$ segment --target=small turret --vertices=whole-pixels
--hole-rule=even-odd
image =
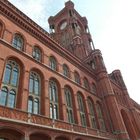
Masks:
[[[121,70],[114,70],[110,75],[111,79],[122,87],[125,88],[126,88],[122,75],[120,71]]]

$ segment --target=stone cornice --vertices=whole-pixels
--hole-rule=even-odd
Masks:
[[[95,73],[85,66],[83,64],[80,59],[73,55],[64,48],[57,42],[52,38],[50,36],[48,32],[43,29],[27,16],[19,10],[16,7],[6,0],[1,0],[0,3],[0,13],[5,16],[10,20],[27,32],[32,35],[32,36],[36,38],[45,45],[47,45],[49,48],[58,53],[66,59],[77,67],[81,69],[85,72],[91,77],[92,74],[93,78],[96,78]]]

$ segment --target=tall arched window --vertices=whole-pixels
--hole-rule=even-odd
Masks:
[[[28,112],[36,114],[39,114],[40,111],[39,106],[40,106],[39,104],[41,92],[41,82],[40,77],[37,73],[32,71],[30,74],[29,85],[29,91],[28,106]]]
[[[87,79],[88,78],[84,78],[83,80],[84,84],[84,87],[87,89],[89,89],[89,83]]]
[[[19,50],[23,50],[24,45],[24,41],[22,36],[18,34],[15,34],[13,39],[12,46],[17,49]]]
[[[83,99],[80,93],[78,93],[77,98],[78,102],[79,110],[80,115],[81,123],[82,126],[86,126],[86,117],[84,104]]]
[[[74,72],[74,76],[75,80],[76,83],[80,84],[80,77],[78,73],[79,72]]]
[[[65,98],[67,109],[67,114],[68,122],[70,123],[74,123],[74,119],[73,110],[72,97],[71,92],[69,88],[65,87],[64,91],[65,93]]]
[[[67,77],[70,77],[70,72],[68,66],[65,64],[63,64],[63,75]]]
[[[57,85],[55,81],[51,80],[49,83],[49,91],[50,105],[50,118],[54,119],[58,119],[58,112],[59,114],[58,109],[58,89]]]
[[[88,98],[87,102],[88,100],[88,105],[90,118],[92,128],[97,128],[96,120],[95,115],[94,105],[92,101],[90,101],[92,100]]]
[[[97,113],[99,125],[101,130],[105,131],[106,130],[103,116],[100,104],[98,102],[96,106],[97,110]]]
[[[95,84],[92,83],[91,86],[91,92],[94,94],[98,93],[97,92]]]
[[[40,62],[41,60],[41,56],[42,58],[41,54],[41,50],[36,46],[34,46],[33,51],[33,58],[36,60]]]
[[[52,55],[49,60],[51,62],[49,64],[51,69],[53,70],[57,70],[57,64],[56,60]]]
[[[4,75],[2,84],[2,88],[0,96],[0,104],[6,106],[13,108],[15,107],[16,101],[16,95],[18,91],[18,86],[19,80],[20,70],[19,66],[15,61],[11,60],[9,60],[6,65]]]

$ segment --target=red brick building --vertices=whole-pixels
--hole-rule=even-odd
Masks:
[[[115,69],[111,74],[108,74],[104,64],[102,55],[100,50],[94,48],[92,39],[88,29],[87,19],[81,16],[74,8],[74,4],[70,1],[66,2],[64,8],[56,15],[49,18],[50,29],[51,33],[45,31],[18,9],[6,0],[1,0],[0,3],[0,87],[1,91],[0,96],[0,140],[136,140],[140,139],[140,105],[138,104],[130,98],[128,93],[120,71]]]

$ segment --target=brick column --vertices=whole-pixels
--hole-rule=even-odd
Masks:
[[[47,117],[51,116],[49,114],[49,105],[50,107],[49,101],[50,103],[49,98],[49,81],[47,80],[45,80],[45,82],[44,86],[45,84],[44,89],[44,93],[43,91],[44,94],[43,99],[44,97],[43,101],[44,100],[43,108],[44,112],[43,114]]]
[[[5,66],[4,68],[5,62],[3,58],[0,58],[0,68],[1,66],[0,71],[0,90],[1,88],[2,80],[4,72],[4,70]]]
[[[63,118],[63,120],[67,122],[68,121],[67,114],[67,110],[65,98],[65,92],[63,87],[61,90],[62,94],[61,99],[61,103],[62,107],[61,105],[62,109],[61,107],[62,112],[61,113],[63,114],[61,114]]]
[[[29,136],[28,132],[25,132],[25,136],[24,136],[23,140],[30,140],[30,136]]]
[[[108,110],[107,110],[110,115],[110,117],[109,119],[113,120],[112,121],[113,126],[114,130],[114,133],[116,133],[118,137],[118,138],[123,139],[129,140],[129,137],[123,121],[121,114],[119,110],[117,102],[114,94],[113,91],[110,81],[108,77],[107,73],[101,73],[98,75],[98,79],[99,85],[101,85],[102,90],[101,90],[103,94],[102,95],[103,99],[106,104]]]
[[[21,94],[21,101],[20,108],[25,111],[27,111],[27,110],[28,106],[27,108],[28,102],[29,88],[29,78],[30,74],[28,70],[25,70],[23,80],[23,92]]]
[[[78,125],[81,125],[81,120],[79,111],[79,107],[77,99],[77,92],[74,96],[75,100],[74,98],[75,102],[76,112],[74,113],[77,113],[77,119],[76,117],[77,120],[76,121]]]

